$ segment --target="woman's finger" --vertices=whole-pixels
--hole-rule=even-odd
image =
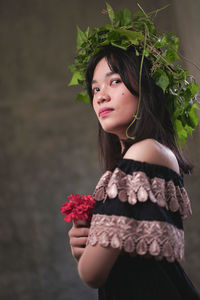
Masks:
[[[72,238],[70,239],[70,243],[71,247],[84,247],[86,246],[87,238],[85,237],[81,237],[79,238]]]
[[[69,238],[76,237],[87,237],[89,233],[89,228],[84,227],[80,228],[72,227],[69,231],[69,233],[68,231]]]
[[[89,222],[86,220],[77,220],[73,221],[73,223],[74,227],[80,228],[81,227],[89,227]]]

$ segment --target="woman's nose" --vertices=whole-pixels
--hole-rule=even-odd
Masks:
[[[111,100],[109,99],[111,99],[109,94],[105,91],[100,91],[98,95],[98,99],[97,100],[98,104],[101,104],[103,102],[107,102]]]

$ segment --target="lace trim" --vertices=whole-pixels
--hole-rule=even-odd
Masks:
[[[136,255],[153,256],[159,260],[165,258],[171,263],[175,260],[180,261],[184,258],[184,232],[165,222],[155,221],[140,221],[121,216],[112,216],[96,214],[93,215],[87,243],[94,246],[98,243],[103,247],[112,246],[110,247],[121,249],[133,256]]]
[[[186,190],[182,187],[176,186],[172,180],[168,181],[164,179],[156,177],[150,179],[144,172],[140,171],[135,172],[131,175],[125,173],[118,168],[116,168],[114,172],[108,171],[104,173],[96,187],[94,194],[94,198],[98,201],[104,200],[105,201],[107,197],[112,198],[118,197],[120,201],[124,202],[128,201],[131,205],[135,205],[137,201],[141,202],[145,202],[149,199],[160,206],[175,212],[179,210],[181,215],[183,219],[185,219],[192,214],[190,203]]]

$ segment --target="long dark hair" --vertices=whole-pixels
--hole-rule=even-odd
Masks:
[[[167,106],[168,97],[163,92],[154,82],[151,76],[151,63],[146,59],[144,59],[141,84],[142,88],[141,97],[141,102],[139,110],[139,118],[129,129],[129,135],[136,138],[133,140],[128,138],[123,141],[125,148],[124,154],[132,144],[148,138],[154,139],[171,149],[176,156],[182,173],[189,173],[192,171],[192,167],[183,156],[176,142],[176,136]],[[119,74],[122,80],[126,86],[133,95],[138,95],[139,83],[139,73],[141,61],[141,56],[137,56],[134,47],[129,47],[127,51],[111,46],[106,46],[91,58],[86,71],[86,81],[88,93],[92,103],[93,97],[91,83],[93,78],[93,74],[96,66],[101,59],[105,57],[111,70],[112,71]],[[100,160],[104,168],[108,169],[112,168],[117,161],[123,156],[119,139],[116,135],[104,131],[99,122],[99,152]]]

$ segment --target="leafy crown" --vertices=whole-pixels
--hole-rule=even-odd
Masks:
[[[90,58],[105,46],[110,45],[126,50],[131,46],[134,45],[136,49],[136,55],[143,55],[152,63],[151,74],[154,81],[163,91],[168,97],[168,107],[180,146],[184,146],[187,140],[188,134],[192,135],[193,130],[198,124],[198,117],[197,110],[199,110],[197,95],[200,86],[195,82],[188,72],[175,62],[180,59],[178,53],[179,43],[179,39],[172,33],[165,34],[158,31],[153,23],[152,19],[160,11],[167,7],[165,7],[154,11],[147,14],[138,3],[139,9],[131,18],[131,12],[126,8],[122,11],[115,13],[111,6],[106,2],[107,12],[110,20],[110,24],[92,30],[88,27],[85,32],[81,31],[77,26],[77,54],[73,65],[69,66],[70,71],[74,74],[68,86],[77,85],[83,86],[83,91],[78,94],[76,100],[79,101],[89,102],[89,98],[86,90],[85,75],[86,69],[89,62]]]

